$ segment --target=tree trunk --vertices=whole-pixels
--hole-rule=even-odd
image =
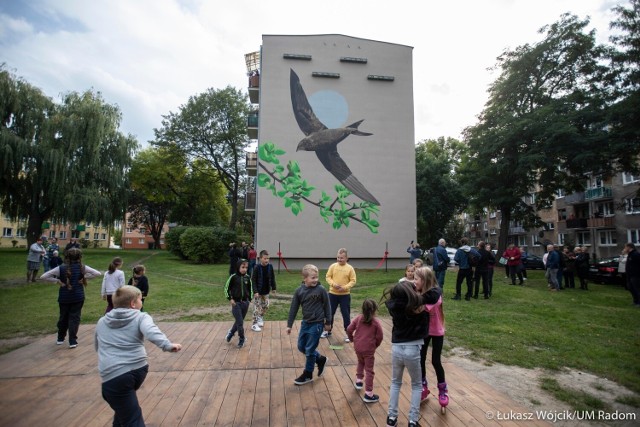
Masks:
[[[506,206],[500,206],[501,215],[500,234],[499,238],[498,247],[498,255],[501,255],[507,248],[508,243],[509,227],[511,215],[511,208]]]
[[[36,242],[36,241],[42,234],[42,229],[43,219],[40,213],[36,209],[30,213],[28,221],[27,232],[27,242],[28,246]]]

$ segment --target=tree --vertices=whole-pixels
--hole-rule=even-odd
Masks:
[[[204,93],[190,97],[186,105],[182,105],[178,113],[171,112],[163,117],[162,128],[155,130],[157,146],[173,145],[179,148],[192,163],[198,160],[205,162],[218,172],[212,179],[211,186],[217,181],[221,183],[230,195],[231,211],[230,228],[235,229],[238,216],[238,204],[242,178],[245,173],[245,149],[249,142],[246,130],[249,107],[247,96],[229,86],[221,90],[209,89]]]
[[[640,0],[630,0],[628,9],[622,6],[617,6],[612,10],[619,16],[610,25],[612,29],[620,31],[609,38],[614,45],[609,54],[611,62],[611,69],[607,80],[611,87],[612,98],[608,121],[612,148],[619,160],[618,164],[622,170],[637,173],[640,166],[638,145],[640,147]]]
[[[425,247],[435,246],[439,239],[446,236],[446,231],[450,223],[455,220],[455,216],[464,205],[465,199],[455,173],[466,146],[457,139],[440,137],[436,140],[424,140],[416,146],[416,172],[418,237]]]
[[[535,45],[525,45],[504,53],[498,59],[497,66],[502,72],[489,89],[489,99],[479,118],[479,122],[465,130],[465,139],[469,146],[469,153],[464,158],[459,172],[472,207],[478,210],[486,207],[500,210],[502,217],[499,248],[505,248],[511,219],[522,221],[527,228],[540,223],[536,211],[549,207],[558,189],[563,188],[568,191],[582,190],[584,173],[594,172],[594,166],[607,170],[613,161],[607,146],[604,98],[598,82],[602,69],[599,61],[603,54],[603,48],[596,45],[594,31],[584,33],[589,22],[565,13],[559,21],[540,30],[546,37]],[[536,206],[524,204],[523,197],[536,192]]]
[[[118,131],[121,115],[117,106],[107,104],[98,93],[88,91],[81,94],[73,92],[64,96],[60,105],[56,104],[38,89],[0,67],[0,191],[0,199],[3,213],[13,219],[28,218],[27,237],[29,245],[40,235],[44,220],[67,220],[73,222],[88,221],[109,224],[116,218],[122,217],[126,207],[127,171],[137,143],[133,137],[125,136]]]

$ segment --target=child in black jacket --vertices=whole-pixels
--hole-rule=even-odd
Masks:
[[[248,310],[250,302],[253,296],[251,280],[247,274],[248,266],[248,260],[242,259],[236,263],[236,273],[232,274],[227,281],[224,288],[225,295],[231,304],[231,312],[235,320],[233,327],[228,332],[226,336],[226,341],[230,342],[237,330],[239,337],[238,348],[242,348],[245,343],[245,336],[243,322]]]

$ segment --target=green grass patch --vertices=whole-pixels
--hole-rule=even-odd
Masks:
[[[589,292],[576,289],[549,293],[541,271],[530,271],[525,287],[509,286],[502,269],[496,269],[493,296],[490,300],[451,301],[455,288],[455,271],[448,271],[444,291],[444,306],[446,326],[445,350],[460,346],[472,352],[470,356],[492,363],[556,370],[566,367],[605,377],[640,394],[640,373],[635,362],[640,351],[640,311],[631,304],[630,294],[619,286],[589,284]],[[127,280],[131,275],[131,268],[138,263],[146,265],[150,286],[149,296],[145,302],[145,310],[155,316],[166,316],[175,321],[232,321],[222,290],[228,274],[228,265],[199,265],[183,261],[165,251],[138,250],[134,251],[91,249],[85,251],[84,263],[103,272],[115,255],[123,258]],[[26,284],[26,250],[0,248],[0,339],[55,333],[58,314],[57,286],[46,283]],[[352,314],[359,312],[363,300],[368,297],[378,300],[386,287],[396,282],[403,274],[403,270],[357,270],[358,284],[352,289]],[[288,273],[283,270],[277,275],[278,291],[273,298],[267,320],[285,320],[288,314],[289,302],[287,298],[300,284],[300,273]],[[104,312],[106,304],[100,297],[101,278],[89,282],[82,320],[84,324],[95,323]],[[319,265],[322,283],[329,265]],[[383,307],[380,315],[388,314]]]
[[[540,378],[540,384],[542,389],[551,393],[555,398],[568,404],[576,411],[601,411],[611,412],[612,408],[607,404],[601,400],[583,391],[569,388],[563,388],[555,379],[547,377]]]

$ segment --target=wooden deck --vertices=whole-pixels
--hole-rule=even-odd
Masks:
[[[295,326],[290,336],[286,335],[284,322],[266,322],[263,333],[248,331],[248,343],[242,350],[236,347],[237,337],[228,345],[223,338],[232,322],[158,323],[170,339],[183,345],[180,353],[165,353],[147,342],[150,371],[138,394],[147,426],[385,426],[391,372],[390,321],[382,318],[386,338],[376,354],[374,391],[380,395],[380,403],[366,404],[361,399],[363,392],[353,388],[356,360],[352,346],[346,343],[343,349],[330,350],[329,344],[342,344],[343,332],[336,332],[329,340],[321,339],[319,351],[330,358],[324,376],[307,385],[297,387],[292,380],[302,372],[305,357],[296,350],[297,331]],[[101,396],[96,354],[93,348],[94,325],[81,325],[79,337],[79,347],[75,349],[55,345],[55,334],[0,357],[0,426],[111,426],[113,413]],[[487,418],[487,412],[526,413],[531,412],[462,369],[444,361],[451,403],[443,416],[436,398],[432,396],[421,407],[421,426],[549,426],[543,421],[505,421]],[[407,425],[410,392],[407,375],[401,391],[399,426]],[[431,384],[436,383],[432,368],[429,364],[428,375]]]

